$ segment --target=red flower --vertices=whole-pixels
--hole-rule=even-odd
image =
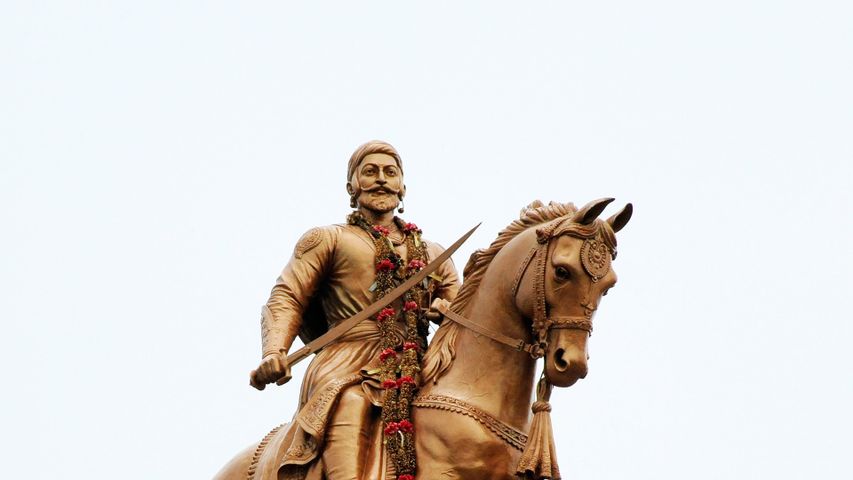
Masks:
[[[391,379],[383,381],[381,385],[383,389],[389,390],[392,389],[397,388],[397,381]]]
[[[389,422],[384,430],[385,435],[390,436],[391,436],[398,432],[399,428],[399,424],[395,422]]]
[[[417,350],[420,348],[419,347],[416,343],[412,342],[405,342],[403,346],[404,350]]]
[[[392,308],[388,307],[383,309],[379,312],[379,313],[377,317],[377,321],[381,322],[393,317],[396,315],[396,310]]]
[[[403,310],[407,312],[409,311],[413,311],[418,309],[418,305],[417,302],[413,301],[409,301],[405,302]]]
[[[378,261],[376,268],[378,272],[390,272],[396,268],[396,264],[389,259],[382,259],[379,263]]]
[[[412,223],[406,223],[403,229],[405,233],[406,232],[414,232],[421,233],[421,231],[416,224]]]
[[[410,433],[414,430],[414,425],[408,420],[403,419],[398,424],[398,429],[404,433]]]
[[[416,271],[418,271],[422,269],[426,266],[426,263],[418,259],[412,259],[408,265],[408,269]]]
[[[415,479],[414,475],[408,474],[401,474],[403,475],[399,475],[397,480],[415,480]]]
[[[387,348],[380,353],[380,360],[384,362],[386,359],[396,357],[397,355],[396,351],[392,348]]]
[[[396,381],[396,383],[397,387],[401,387],[405,384],[409,384],[413,385],[415,384],[414,379],[410,376],[404,376],[400,378]]]
[[[374,227],[373,225],[373,230],[383,236],[387,236],[390,234],[390,230],[386,227],[379,225],[375,225]]]

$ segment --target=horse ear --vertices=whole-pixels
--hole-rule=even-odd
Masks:
[[[627,224],[631,217],[633,212],[633,207],[631,203],[627,203],[624,208],[606,220],[610,225],[614,233],[619,231]]]
[[[590,224],[601,214],[608,204],[615,200],[613,198],[602,198],[588,203],[575,214],[572,219],[573,222],[588,225]]]

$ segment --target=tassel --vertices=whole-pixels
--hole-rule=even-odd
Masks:
[[[532,404],[533,420],[528,436],[528,441],[519,461],[516,472],[517,477],[529,480],[540,480],[544,479],[557,480],[561,478],[557,461],[551,420],[550,416],[551,406],[548,401],[553,387],[544,377],[540,379],[537,388],[537,400]]]

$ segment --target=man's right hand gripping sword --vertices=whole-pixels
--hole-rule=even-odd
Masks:
[[[266,305],[262,312],[262,334],[264,351],[263,358],[258,368],[250,372],[250,385],[259,390],[264,390],[267,384],[275,383],[280,386],[291,380],[291,371],[287,359],[287,349],[280,347],[286,343],[287,333],[279,329],[272,327],[272,314]]]

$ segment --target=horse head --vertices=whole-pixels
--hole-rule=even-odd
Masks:
[[[551,384],[561,387],[570,386],[587,375],[589,358],[587,342],[592,330],[592,322],[602,296],[615,285],[617,277],[610,263],[616,256],[616,233],[628,223],[632,213],[632,205],[628,204],[620,211],[605,221],[597,218],[613,198],[594,200],[574,213],[556,219],[535,228],[535,244],[531,247],[532,235],[519,236],[518,241],[528,244],[529,253],[523,258],[513,290],[516,306],[523,316],[532,320],[533,342],[538,342],[539,354],[544,356],[544,375]]]

